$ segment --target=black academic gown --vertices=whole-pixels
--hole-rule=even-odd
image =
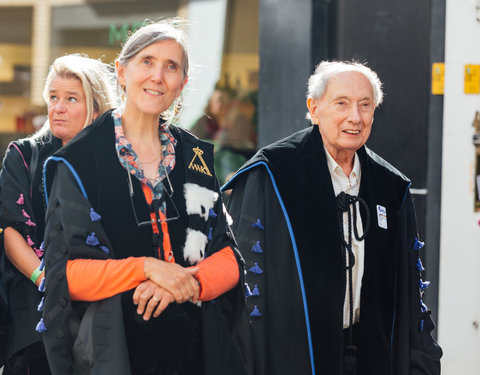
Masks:
[[[233,219],[233,229],[246,264],[248,289],[255,295],[248,297],[247,302],[254,330],[257,374],[306,374],[339,375],[343,374],[343,311],[346,281],[340,227],[333,188],[320,133],[317,126],[310,127],[262,149],[245,165],[222,190],[233,188],[228,207]],[[400,375],[439,374],[441,350],[429,334],[434,327],[428,309],[421,305],[418,239],[413,202],[409,192],[410,181],[393,167],[367,148],[363,146],[358,152],[362,170],[359,196],[367,202],[371,216],[371,224],[365,243],[365,265],[361,291],[359,337],[359,375]],[[381,228],[377,218],[377,205],[385,207],[387,214],[387,229]],[[366,212],[362,210],[362,223],[366,223]]]
[[[245,375],[249,374],[244,357],[252,349],[247,336],[242,336],[240,347],[234,343],[232,338],[249,331],[242,290],[240,286],[212,301],[202,303],[201,309],[188,302],[178,305],[173,303],[157,318],[144,322],[137,315],[131,298],[133,290],[96,302],[77,302],[70,299],[66,274],[66,264],[69,259],[88,258],[92,259],[125,258],[129,256],[158,256],[157,247],[163,243],[153,236],[151,225],[137,228],[129,196],[127,172],[121,165],[116,154],[113,117],[109,111],[85,129],[71,142],[45,164],[46,194],[49,202],[46,219],[45,241],[46,249],[46,279],[43,315],[43,339],[53,374],[106,374],[129,375],[135,370],[135,374],[230,374]],[[186,266],[182,253],[186,228],[191,223],[187,216],[183,194],[185,181],[191,181],[186,169],[193,164],[194,151],[197,147],[204,151],[203,159],[211,174],[199,173],[195,181],[200,186],[219,191],[218,183],[214,176],[212,146],[173,126],[171,130],[178,142],[175,148],[176,165],[169,176],[174,189],[171,202],[167,201],[167,213],[174,212],[172,201],[176,205],[180,218],[167,224],[176,263]],[[206,257],[227,246],[237,249],[227,224],[220,198],[213,208],[217,215],[208,222],[212,229],[205,250]],[[145,200],[140,182],[132,177],[134,195],[133,202],[139,222],[149,220],[150,207]],[[243,278],[243,261],[238,257],[241,278]],[[178,363],[192,365],[195,370],[187,370]],[[203,165],[197,162],[198,169],[189,168],[194,174]]]
[[[42,186],[42,166],[44,161],[62,146],[61,140],[46,133],[45,137],[27,138],[13,142],[8,146],[0,175],[0,224],[1,228],[11,227],[18,231],[31,246],[33,251],[40,248],[43,241],[46,208]],[[0,311],[7,314],[0,322],[0,366],[7,360],[6,371],[27,371],[27,366],[45,357],[40,334],[34,330],[41,315],[37,310],[41,295],[34,284],[11,264],[4,251],[2,234],[0,238],[0,297],[6,304]],[[32,158],[32,142],[35,142],[38,152],[36,158]],[[49,373],[47,368],[44,373]]]

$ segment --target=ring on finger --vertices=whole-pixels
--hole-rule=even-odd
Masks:
[[[152,299],[156,302],[160,301],[159,300],[157,297],[153,296]]]

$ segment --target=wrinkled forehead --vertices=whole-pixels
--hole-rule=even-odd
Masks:
[[[371,82],[363,73],[356,71],[352,71],[343,71],[336,73],[331,77],[326,86],[325,95],[331,97],[350,97],[373,100],[374,96],[374,90]]]

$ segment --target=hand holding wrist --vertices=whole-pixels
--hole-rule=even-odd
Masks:
[[[198,272],[198,268],[185,268],[175,263],[170,263],[151,257],[146,257],[144,264],[144,274],[146,279],[152,281],[160,287],[165,289],[175,297],[176,302],[182,303],[190,299],[197,300],[199,292],[199,286],[194,275]]]

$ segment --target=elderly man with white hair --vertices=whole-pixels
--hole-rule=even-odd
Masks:
[[[423,280],[423,266],[419,257],[423,246],[418,235],[409,179],[365,146],[372,128],[375,109],[383,100],[382,86],[377,74],[365,65],[349,62],[321,62],[309,80],[307,100],[309,127],[262,149],[240,169],[223,189],[232,189],[228,210],[233,218],[233,226],[247,269],[245,290],[255,337],[256,367],[258,374],[377,375],[439,375],[442,351],[430,334],[434,326],[428,308],[423,301],[423,294],[429,283]]]

